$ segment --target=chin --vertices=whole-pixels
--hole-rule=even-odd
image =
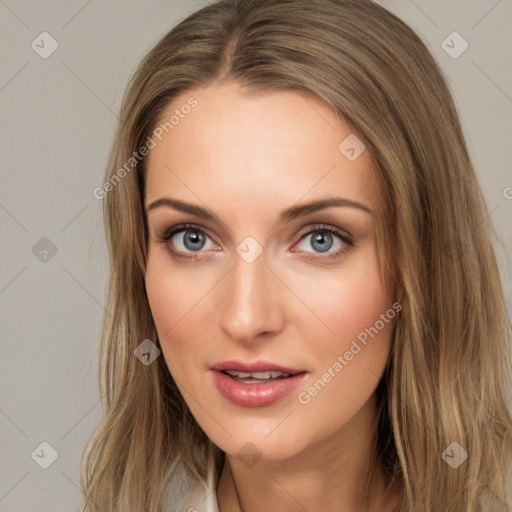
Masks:
[[[231,456],[239,458],[243,461],[262,460],[281,460],[290,458],[308,447],[307,439],[304,433],[298,432],[294,435],[290,432],[290,427],[286,428],[282,425],[275,428],[280,422],[273,421],[273,428],[268,428],[268,421],[262,422],[263,426],[258,426],[253,418],[247,420],[247,423],[237,422],[236,426],[232,423],[226,426],[228,432],[233,433],[233,438],[222,429],[220,433],[216,427],[215,432],[205,430],[208,436],[222,451]]]

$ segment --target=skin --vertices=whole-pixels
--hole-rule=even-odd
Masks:
[[[233,477],[244,511],[283,510],[338,510],[344,512],[368,510],[393,510],[397,502],[380,504],[385,479],[380,471],[372,487],[372,501],[368,509],[363,503],[362,486],[370,461],[368,450],[376,422],[375,389],[383,373],[390,352],[393,321],[388,322],[308,404],[298,402],[298,393],[306,391],[347,351],[360,332],[373,325],[394,303],[380,275],[374,224],[379,214],[379,196],[369,151],[365,151],[354,161],[349,161],[337,147],[352,131],[329,109],[317,101],[288,90],[251,96],[233,82],[185,92],[168,106],[161,120],[167,119],[192,96],[198,101],[197,107],[156,144],[148,156],[145,198],[145,207],[165,196],[212,209],[221,219],[221,224],[161,205],[147,212],[149,235],[146,286],[165,361],[194,417],[212,441],[227,454],[217,493],[220,512],[239,511]],[[309,371],[305,379],[294,391],[270,406],[251,408],[235,405],[223,397],[214,384],[209,366],[228,359],[267,360]],[[372,213],[351,207],[332,207],[278,224],[277,217],[285,207],[337,195],[365,205]],[[205,245],[195,252],[183,244],[183,231],[165,243],[160,238],[168,229],[182,223],[194,223],[207,234]],[[332,234],[328,252],[320,252],[313,240],[318,231],[301,240],[301,235],[322,223],[348,233],[355,243],[352,248]],[[235,250],[248,235],[254,238],[264,250],[250,265]],[[260,459],[251,467],[236,455],[249,441],[257,448]],[[172,258],[167,247],[199,258]],[[341,248],[346,250],[334,258],[326,257]]]

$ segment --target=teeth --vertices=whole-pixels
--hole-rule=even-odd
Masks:
[[[262,380],[279,377],[288,377],[290,374],[277,371],[251,372],[253,373],[240,372],[235,370],[223,370],[227,373],[232,376],[236,376],[240,378],[249,378],[262,379]]]

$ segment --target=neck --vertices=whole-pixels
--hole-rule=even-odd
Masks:
[[[217,498],[220,512],[255,512],[263,510],[281,510],[285,511],[308,510],[336,510],[342,512],[392,512],[397,505],[399,496],[395,490],[389,500],[385,499],[385,491],[389,482],[380,467],[371,477],[371,495],[367,501],[365,494],[365,486],[374,458],[374,453],[370,448],[373,444],[375,432],[373,427],[374,423],[368,421],[373,405],[370,400],[359,412],[350,424],[325,439],[286,459],[279,460],[263,458],[250,467],[235,456],[227,455],[218,486]],[[364,425],[370,425],[369,428],[361,430]]]

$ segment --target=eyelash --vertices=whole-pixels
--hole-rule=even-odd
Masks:
[[[305,256],[306,259],[318,260],[331,259],[339,257],[352,248],[355,244],[351,237],[345,234],[341,231],[328,225],[319,224],[313,227],[301,234],[299,242],[309,235],[318,232],[326,232],[334,235],[340,238],[345,245],[336,251],[327,253],[323,256]],[[178,259],[201,259],[200,252],[192,253],[183,253],[172,248],[168,242],[176,234],[187,230],[196,231],[208,236],[204,230],[195,224],[182,224],[173,227],[167,230],[162,234],[158,236],[157,242],[166,244],[167,249],[173,258]]]

